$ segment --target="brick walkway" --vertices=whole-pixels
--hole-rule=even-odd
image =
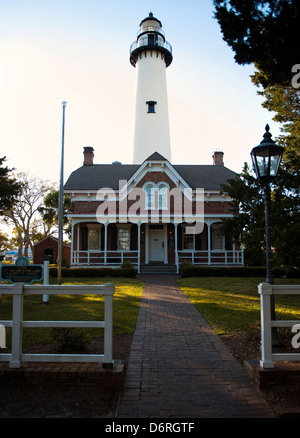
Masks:
[[[130,355],[124,389],[118,410],[117,418],[212,418],[225,417],[229,418],[264,417],[275,417],[263,397],[258,393],[242,367],[234,358],[226,347],[187,298],[176,285],[172,276],[149,276],[143,277],[146,281]]]

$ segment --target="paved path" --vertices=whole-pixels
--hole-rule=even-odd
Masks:
[[[131,350],[124,389],[117,414],[118,418],[201,418],[270,417],[274,416],[262,396],[258,393],[242,367],[234,358],[227,348],[174,282],[175,276],[143,276],[146,281]]]

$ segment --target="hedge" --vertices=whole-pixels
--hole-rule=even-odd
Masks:
[[[266,267],[206,267],[191,265],[185,265],[180,268],[180,273],[181,277],[266,277]],[[297,268],[285,268],[281,267],[279,268],[274,268],[272,271],[274,277],[279,278],[283,277],[292,278],[300,278],[300,270]]]
[[[133,278],[137,276],[137,270],[133,268],[115,268],[117,269],[111,268],[106,267],[104,268],[62,268],[62,277],[64,278],[77,277],[75,278],[84,277],[94,278],[101,277],[120,277]],[[49,269],[49,277],[57,277],[57,268],[51,267]]]

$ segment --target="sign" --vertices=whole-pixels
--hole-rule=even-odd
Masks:
[[[15,265],[2,265],[0,268],[0,279],[3,281],[9,281],[12,283],[30,283],[43,280],[43,265],[31,265],[26,257],[19,257],[16,261]]]

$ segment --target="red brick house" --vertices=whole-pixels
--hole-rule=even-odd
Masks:
[[[118,162],[110,164],[94,164],[94,149],[87,146],[84,150],[84,165],[73,172],[66,183],[64,192],[71,197],[73,209],[69,216],[72,222],[71,266],[111,266],[118,267],[125,261],[129,260],[141,272],[146,272],[154,265],[166,266],[169,271],[178,272],[180,262],[187,259],[198,265],[243,265],[243,249],[227,239],[223,232],[222,219],[231,217],[230,208],[231,199],[221,191],[221,184],[235,177],[235,173],[224,166],[222,152],[214,152],[213,165],[173,165],[158,153],[154,153],[140,165],[124,165]],[[194,226],[198,221],[199,227],[196,233]]]
[[[35,244],[33,250],[33,264],[44,264],[43,257],[46,255],[50,257],[50,263],[57,263],[58,253],[58,239],[52,236],[48,236],[43,239]],[[71,257],[71,246],[64,242],[63,245],[63,264],[70,267]]]

